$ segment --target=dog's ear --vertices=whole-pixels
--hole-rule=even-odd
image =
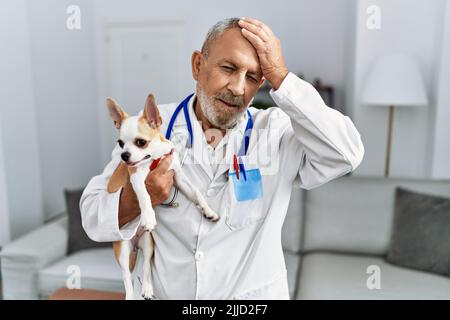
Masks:
[[[144,109],[143,116],[147,121],[150,126],[154,129],[157,129],[162,123],[162,119],[161,117],[154,97],[153,94],[149,94],[146,101]]]
[[[109,113],[114,122],[115,127],[119,130],[123,122],[129,115],[124,111],[123,110],[115,100],[109,97],[106,100],[106,104],[109,111]]]

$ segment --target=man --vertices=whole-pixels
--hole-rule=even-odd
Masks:
[[[183,195],[178,195],[179,208],[160,206],[166,199],[173,199],[173,172],[168,171],[171,156],[164,158],[145,181],[157,215],[157,225],[154,231],[155,251],[152,263],[152,279],[156,298],[164,299],[289,299],[286,272],[281,242],[281,229],[287,210],[293,184],[306,189],[314,188],[354,170],[362,161],[364,149],[358,132],[349,118],[326,106],[317,91],[309,84],[288,71],[279,41],[268,26],[254,18],[224,19],[211,28],[200,52],[196,50],[192,56],[192,74],[197,83],[196,94],[188,101],[188,111],[192,127],[192,147],[185,145],[189,138],[187,121],[182,111],[175,119],[170,134],[180,154],[186,156],[183,172],[205,196],[208,203],[220,216],[219,222],[207,221]],[[101,175],[92,178],[84,192],[80,202],[84,228],[89,236],[96,241],[113,241],[133,238],[139,225],[139,206],[130,184],[113,194],[107,194],[107,182],[120,160],[120,148],[116,147],[112,155],[112,160]],[[246,109],[265,80],[273,87],[270,93],[278,107],[266,110]],[[159,106],[163,123],[161,128],[164,135],[178,103]],[[236,178],[241,168],[247,171],[248,181],[255,182],[251,187],[246,186],[247,177]],[[247,153],[240,148],[245,144],[245,133],[250,133]],[[235,154],[244,166],[235,165]],[[135,286],[139,287],[139,279],[135,279]]]

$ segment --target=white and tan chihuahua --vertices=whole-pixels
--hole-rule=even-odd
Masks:
[[[141,294],[144,299],[153,299],[153,287],[151,281],[151,272],[150,263],[154,250],[154,243],[151,232],[157,224],[150,196],[146,189],[145,180],[150,170],[150,164],[173,152],[173,158],[171,167],[174,171],[174,177],[175,183],[179,189],[186,197],[197,205],[201,213],[208,219],[215,222],[219,220],[219,215],[210,208],[201,194],[182,173],[180,160],[172,142],[168,140],[161,134],[160,129],[162,121],[153,95],[149,94],[142,115],[130,116],[111,98],[107,98],[107,106],[116,128],[120,130],[118,144],[122,150],[120,163],[113,173],[108,184],[108,192],[115,193],[129,181],[137,197],[141,213],[141,227],[144,231],[135,245],[132,240],[114,242],[113,246],[116,259],[120,265],[126,292],[126,299],[133,299],[133,287],[131,276],[136,260],[136,247],[142,250],[144,261],[143,266],[142,289]]]

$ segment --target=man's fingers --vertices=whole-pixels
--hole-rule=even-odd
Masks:
[[[174,155],[170,154],[161,159],[156,168],[155,167],[154,172],[164,173],[167,172],[171,164],[173,157],[173,156]]]
[[[249,40],[254,47],[258,50],[258,49],[261,50],[265,49],[264,43],[262,39],[250,31],[246,29],[241,29],[241,32],[244,37]]]
[[[164,175],[170,178],[173,178],[175,174],[175,171],[172,169],[171,169],[167,171]]]
[[[243,20],[240,20],[239,23],[240,26],[245,29],[260,37],[264,42],[266,42],[270,40],[269,37],[264,29],[254,24],[249,23]]]
[[[248,24],[252,24],[260,28],[265,31],[265,33],[269,36],[275,36],[273,32],[267,25],[260,21],[256,19],[252,18],[247,18],[247,17],[245,18],[241,18],[240,22],[241,21],[248,23]]]

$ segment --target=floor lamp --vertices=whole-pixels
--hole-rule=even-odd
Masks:
[[[417,64],[410,56],[400,53],[382,55],[377,59],[372,67],[362,91],[361,104],[369,106],[382,107],[389,107],[388,120],[388,126],[384,176],[388,178],[390,164],[394,117],[394,109],[398,107],[406,108],[413,107],[425,107],[428,103],[428,101],[422,77]]]

